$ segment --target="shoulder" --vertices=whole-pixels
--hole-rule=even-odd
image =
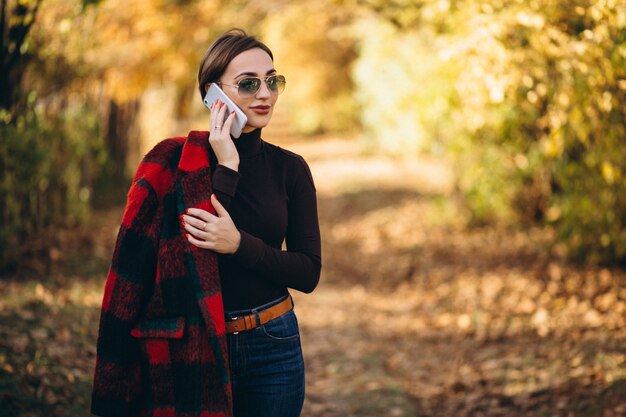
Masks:
[[[175,137],[171,138],[165,139],[155,145],[143,158],[142,162],[160,163],[162,165],[167,165],[173,159],[179,158],[186,138],[184,137]]]
[[[167,182],[172,179],[182,152],[182,148],[186,139],[185,137],[176,137],[163,140],[156,144],[144,157],[140,163],[133,180],[134,183],[143,179],[152,186],[158,194],[162,194]]]
[[[294,177],[308,180],[314,189],[314,180],[308,164],[302,156],[296,153],[273,144],[268,143],[266,142],[270,150],[278,159],[282,161],[285,167]]]

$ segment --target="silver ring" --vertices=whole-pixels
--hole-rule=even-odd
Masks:
[[[206,230],[207,223],[205,221],[202,229],[203,231],[207,231]]]
[[[218,125],[216,125],[215,128],[218,129],[222,128],[222,126]]]

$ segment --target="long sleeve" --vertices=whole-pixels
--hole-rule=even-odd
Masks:
[[[278,249],[266,244],[263,240],[240,229],[241,235],[240,248],[231,256],[235,261],[273,281],[274,283],[308,293],[312,292],[318,284],[321,270],[321,243],[317,209],[316,193],[314,185],[306,164],[304,168],[296,178],[288,203],[288,224],[285,236],[287,251]]]
[[[319,282],[321,269],[321,243],[317,212],[317,198],[313,178],[305,160],[299,155],[261,139],[261,129],[256,129],[233,140],[240,157],[240,162],[237,171],[219,165],[213,152],[209,155],[213,163],[211,177],[214,191],[219,201],[226,209],[241,234],[240,246],[234,254],[222,254],[218,255],[220,280],[225,310],[241,310],[261,305],[285,295],[290,288],[304,292],[312,292]]]
[[[230,203],[235,196],[240,176],[238,172],[220,164],[216,164],[212,176],[212,187],[220,203],[227,209],[230,205]]]

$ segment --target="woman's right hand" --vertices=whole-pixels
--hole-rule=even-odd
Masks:
[[[226,105],[217,99],[210,107],[210,129],[209,142],[217,157],[218,163],[231,169],[237,171],[240,159],[234,143],[230,135],[230,129],[235,117],[235,111],[231,112],[225,119]]]

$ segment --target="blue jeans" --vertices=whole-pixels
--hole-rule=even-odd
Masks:
[[[227,335],[230,368],[233,393],[234,417],[299,417],[304,399],[304,367],[297,319],[293,310],[255,329]],[[226,311],[227,319],[261,311],[282,301],[290,295],[250,310]]]

